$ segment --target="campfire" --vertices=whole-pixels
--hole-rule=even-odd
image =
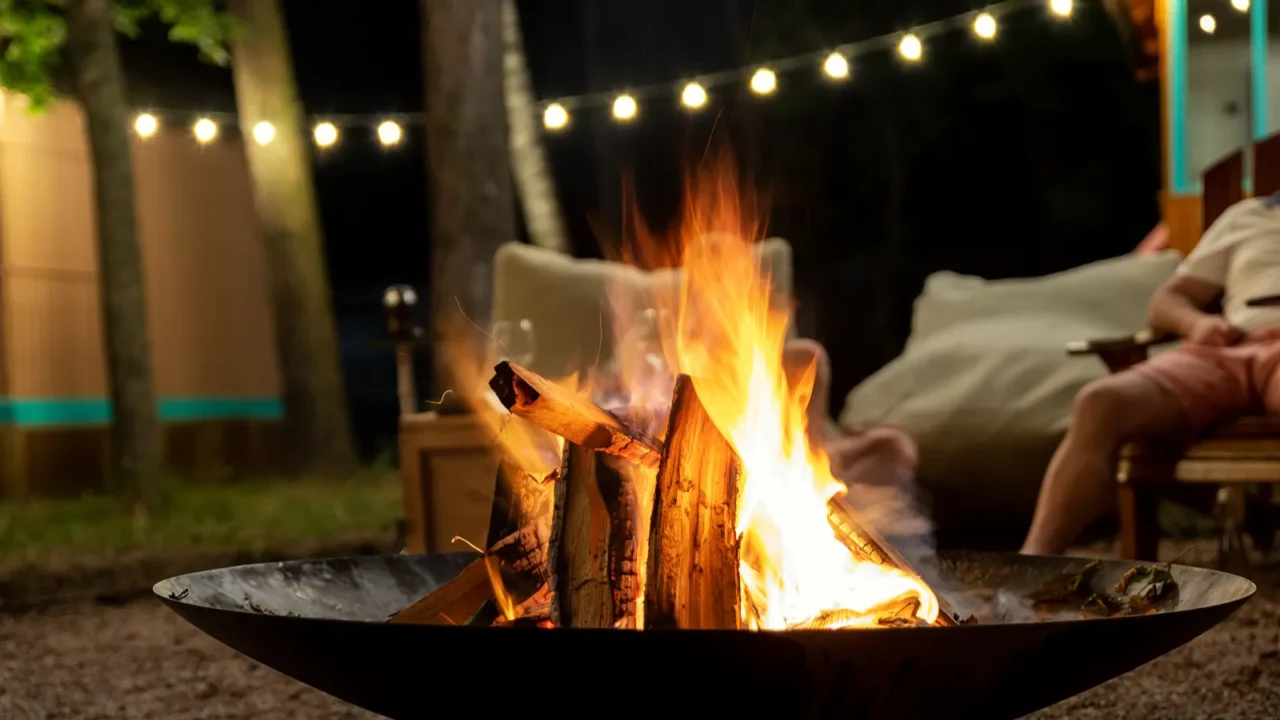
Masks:
[[[677,242],[662,242],[643,231],[627,253],[635,262],[681,267],[678,278],[654,299],[667,375],[622,378],[634,402],[627,407],[600,408],[576,376],[553,381],[513,362],[498,362],[485,388],[464,357],[458,363],[459,393],[488,424],[503,462],[493,524],[506,530],[488,540],[483,557],[455,580],[392,617],[392,622],[455,624],[528,624],[566,628],[769,630],[956,624],[960,620],[897,551],[851,509],[807,414],[816,368],[789,371],[782,365],[790,312],[775,296],[753,248],[761,238],[759,226],[742,204],[733,174],[719,171],[694,180]]]

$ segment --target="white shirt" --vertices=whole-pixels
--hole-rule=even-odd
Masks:
[[[1206,231],[1199,243],[1178,268],[1177,274],[1193,277],[1223,288],[1223,312],[1228,321],[1246,334],[1265,328],[1280,327],[1280,307],[1251,308],[1245,304],[1250,300],[1280,294],[1280,205],[1273,207],[1268,204],[1268,198],[1249,198],[1231,206]]]

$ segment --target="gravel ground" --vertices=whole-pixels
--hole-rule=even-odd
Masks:
[[[162,719],[258,718],[324,720],[373,720],[376,716],[355,709],[251,661],[193,629],[158,602],[148,599],[117,605],[84,603],[0,617],[0,718],[15,720],[91,718]],[[1263,592],[1231,619],[1190,644],[1123,677],[1034,715],[1037,720],[1132,717],[1153,718],[1280,718],[1280,593],[1272,571],[1258,582]]]

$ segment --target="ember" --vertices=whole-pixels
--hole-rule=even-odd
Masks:
[[[492,395],[464,389],[461,395],[490,418],[506,464],[510,497],[524,497],[554,488],[542,571],[545,583],[515,591],[504,578],[521,570],[499,559],[492,589],[505,623],[543,607],[551,622],[563,627],[725,629],[841,628],[913,624],[952,624],[957,620],[906,561],[843,503],[844,485],[833,477],[824,449],[812,442],[807,413],[815,369],[789,377],[782,364],[790,314],[777,300],[753,250],[760,228],[741,202],[734,174],[720,170],[692,182],[680,239],[664,244],[642,231],[627,254],[652,264],[681,266],[680,279],[656,299],[662,348],[675,386],[665,394],[634,384],[631,399],[660,396],[664,404],[604,411],[573,378],[557,383],[511,362],[499,363],[489,384]],[[546,503],[527,501],[507,515],[507,532],[548,522]],[[553,470],[546,461],[547,448],[558,447],[562,459]],[[539,427],[559,442],[535,440]],[[665,426],[661,441],[644,433]],[[494,397],[509,414],[495,413]]]

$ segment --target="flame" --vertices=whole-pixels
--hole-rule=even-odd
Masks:
[[[744,199],[731,165],[723,161],[688,181],[683,215],[675,239],[663,241],[637,223],[624,252],[650,266],[683,266],[678,282],[655,298],[666,360],[676,372],[689,374],[710,418],[739,454],[744,468],[738,500],[736,526],[739,537],[745,623],[753,629],[782,629],[800,626],[849,627],[872,625],[892,609],[913,605],[916,617],[932,624],[939,615],[938,599],[920,578],[855,556],[828,521],[828,502],[847,490],[832,474],[825,450],[809,437],[807,411],[816,371],[812,366],[790,383],[783,362],[791,308],[773,293],[771,280],[756,252],[764,227],[748,198]]]

